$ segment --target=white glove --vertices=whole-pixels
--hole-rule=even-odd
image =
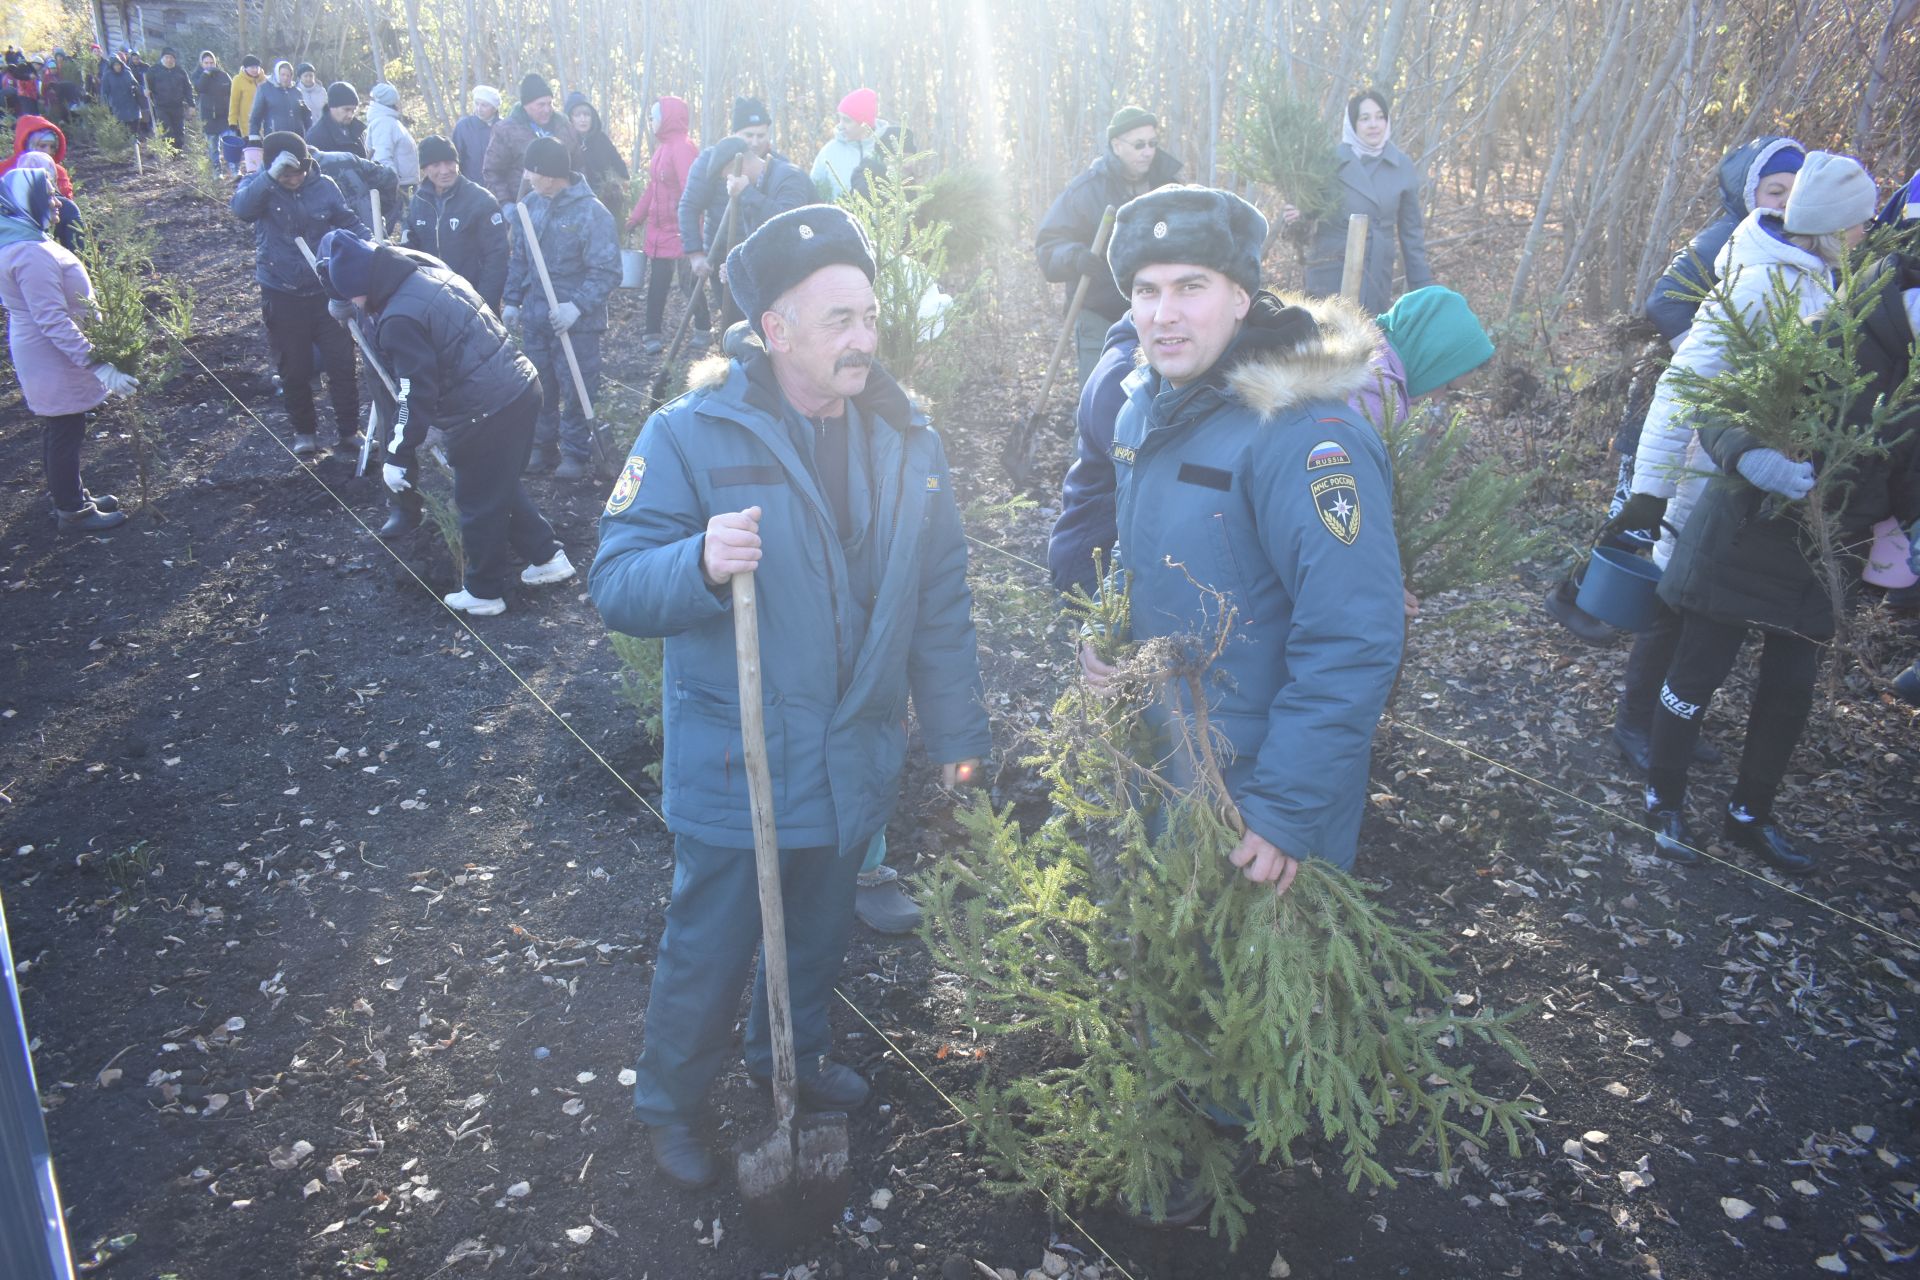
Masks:
[[[111,364],[103,362],[90,368],[92,373],[110,396],[126,397],[131,395],[140,388],[136,378],[119,370]]]
[[[388,462],[383,465],[383,480],[390,491],[397,494],[413,487],[407,476],[407,469],[403,466]]]
[[[562,301],[550,312],[550,324],[556,334],[565,333],[580,319],[582,311],[575,303]]]
[[[1756,448],[1742,454],[1736,464],[1737,471],[1757,488],[1794,500],[1803,499],[1814,488],[1815,470],[1811,463],[1794,461],[1778,451],[1770,448]]]
[[[341,299],[329,298],[327,305],[328,313],[334,319],[344,325],[355,317],[355,309],[352,303]]]
[[[303,168],[303,162],[290,151],[283,151],[278,154],[268,170],[270,176],[276,180],[293,171]]]
[[[511,328],[517,324],[521,309],[517,304],[506,304],[501,311],[500,318],[504,326]]]

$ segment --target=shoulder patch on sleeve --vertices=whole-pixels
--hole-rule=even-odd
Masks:
[[[1336,473],[1311,481],[1310,489],[1318,515],[1329,532],[1345,545],[1353,545],[1360,531],[1362,517],[1356,480],[1350,473]]]
[[[497,210],[491,216],[491,223],[494,225],[502,225],[504,222],[504,215]]]
[[[937,474],[928,474],[925,478],[925,491],[930,492],[939,492],[944,488],[942,476]]]
[[[1308,452],[1305,464],[1306,470],[1310,472],[1336,466],[1351,465],[1351,458],[1341,444],[1332,440],[1325,440],[1316,445]]]
[[[628,459],[610,495],[605,508],[606,514],[617,516],[630,507],[640,489],[646,468],[646,459],[635,454]]]
[[[1131,447],[1115,442],[1111,448],[1110,455],[1113,460],[1132,465],[1135,460],[1135,450]]]

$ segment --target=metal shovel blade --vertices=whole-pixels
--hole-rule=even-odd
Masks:
[[[845,1113],[815,1113],[796,1116],[790,1131],[776,1124],[735,1149],[737,1183],[748,1221],[756,1235],[776,1246],[796,1243],[818,1236],[837,1222],[852,1191],[847,1122]]]

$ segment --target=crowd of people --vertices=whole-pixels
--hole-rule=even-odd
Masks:
[[[430,430],[442,437],[465,542],[466,578],[444,603],[474,617],[502,613],[514,569],[528,587],[567,581],[577,572],[525,484],[528,472],[610,483],[588,590],[610,628],[664,639],[664,812],[677,842],[673,891],[654,969],[634,1098],[664,1176],[694,1188],[717,1175],[700,1119],[759,940],[729,594],[733,574],[757,574],[766,645],[763,675],[787,909],[802,1104],[848,1110],[867,1101],[868,1082],[830,1057],[827,1002],[854,922],[910,931],[919,911],[885,863],[884,830],[898,800],[909,702],[944,786],[965,779],[990,749],[959,511],[941,439],[907,392],[879,364],[873,247],[837,198],[864,188],[888,154],[877,93],[854,90],[809,172],[774,148],[772,112],[751,95],[733,100],[727,135],[698,147],[683,98],[653,102],[641,190],[593,101],[527,73],[510,112],[499,90],[477,85],[452,133],[414,138],[394,86],[323,85],[310,65],[246,57],[230,79],[210,51],[188,77],[169,48],[153,69],[122,53],[103,68],[99,93],[118,117],[180,136],[196,103],[214,161],[233,177],[232,214],[253,227],[262,311],[297,455],[320,452],[314,380],[325,375],[339,448],[363,446],[357,342],[368,363],[392,536],[419,524],[419,460]],[[1371,217],[1358,285],[1341,294],[1346,219],[1314,228],[1303,293],[1267,288],[1268,218],[1236,193],[1183,184],[1153,112],[1129,105],[1039,223],[1034,252],[1045,280],[1087,287],[1072,329],[1081,370],[1075,453],[1048,553],[1056,588],[1129,591],[1133,641],[1211,633],[1234,614],[1207,714],[1233,748],[1226,775],[1244,835],[1231,859],[1248,881],[1284,893],[1304,857],[1354,865],[1374,734],[1420,603],[1406,592],[1392,517],[1393,468],[1380,430],[1486,365],[1494,346],[1464,297],[1435,282],[1426,256],[1418,166],[1393,144],[1389,95],[1369,88],[1348,101],[1334,147],[1341,209]],[[1920,176],[1886,207],[1859,161],[1770,137],[1741,148],[1720,171],[1726,215],[1682,253],[1647,308],[1672,346],[1668,370],[1619,442],[1619,489],[1606,533],[1665,567],[1655,624],[1636,635],[1614,736],[1645,780],[1651,852],[1680,863],[1699,856],[1684,808],[1702,717],[1750,631],[1762,635],[1760,672],[1723,831],[1732,847],[1793,873],[1817,862],[1774,813],[1833,617],[1790,500],[1809,492],[1821,459],[1789,457],[1726,425],[1695,427],[1674,370],[1712,378],[1730,366],[1714,310],[1748,312],[1784,292],[1817,325],[1840,264],[1872,223],[1920,216]],[[65,140],[51,120],[24,113],[0,188],[0,295],[27,404],[45,420],[47,484],[61,528],[101,532],[126,518],[110,495],[88,493],[78,470],[85,412],[136,385],[94,357],[80,326],[90,286],[61,237]],[[696,368],[690,390],[649,417],[625,459],[606,458],[593,414],[620,257],[620,209],[646,250],[643,352],[659,354],[669,296],[684,290],[697,348],[723,329],[722,356]],[[1846,486],[1845,528],[1920,532],[1920,448],[1900,434]],[[1874,267],[1890,285],[1870,327],[1875,386],[1902,382],[1920,318],[1920,258],[1894,252]],[[763,983],[756,977],[745,1064],[764,1083],[771,1070]],[[1548,608],[1586,639],[1614,641],[1561,584]],[[1191,1222],[1207,1204],[1177,1185],[1154,1221]],[[1081,678],[1104,691],[1117,674],[1090,643],[1079,650]],[[1096,248],[1106,208],[1118,207],[1110,242]]]

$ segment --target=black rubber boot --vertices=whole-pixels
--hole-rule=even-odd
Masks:
[[[696,1190],[710,1185],[717,1178],[718,1168],[711,1151],[691,1124],[649,1126],[655,1164],[668,1180],[685,1189]]]
[[[410,490],[389,496],[388,518],[378,531],[380,536],[389,538],[409,534],[419,528],[422,520],[423,503],[415,490]]]

